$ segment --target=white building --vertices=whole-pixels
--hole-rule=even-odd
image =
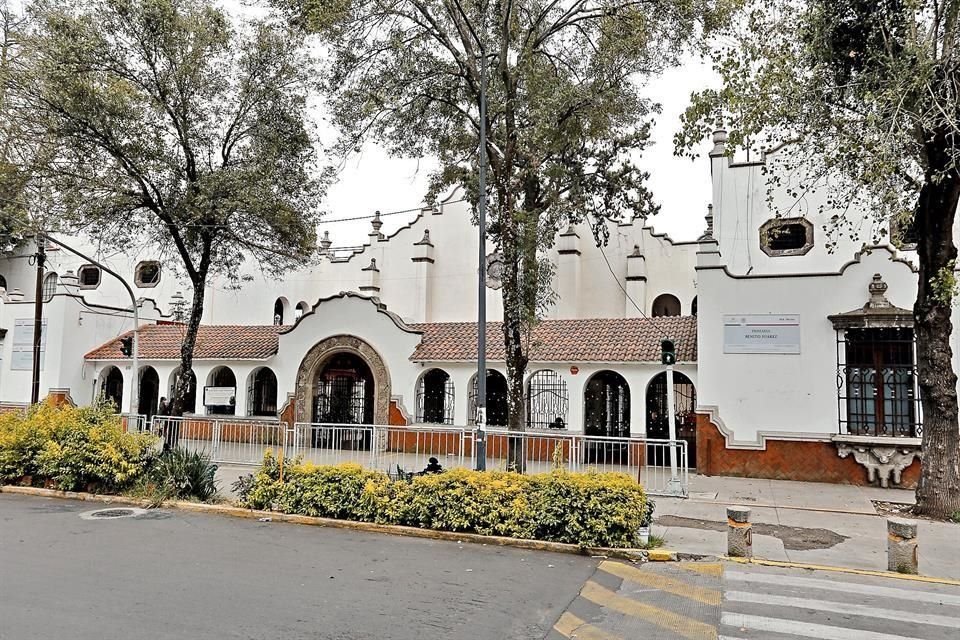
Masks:
[[[822,233],[830,212],[819,215],[814,192],[802,218],[776,218],[768,207],[763,162],[734,163],[724,155],[725,135],[718,131],[710,158],[714,196],[706,234],[696,242],[675,242],[638,223],[609,224],[610,242],[600,250],[586,225],[560,232],[550,257],[555,263],[558,301],[531,337],[527,388],[529,429],[560,429],[596,435],[666,437],[666,384],[660,363],[660,339],[674,338],[678,348],[676,391],[679,432],[691,445],[692,460],[702,473],[866,483],[868,468],[878,468],[884,480],[915,482],[921,418],[916,393],[911,307],[916,292],[915,253],[890,246],[867,248],[851,239],[829,252]],[[304,422],[471,424],[475,391],[477,237],[467,205],[456,194],[386,237],[379,214],[372,219],[368,241],[361,247],[336,249],[325,236],[316,264],[272,282],[254,270],[239,291],[214,281],[205,295],[208,306],[197,344],[194,369],[198,381],[194,413]],[[41,395],[58,392],[83,405],[104,394],[137,413],[154,414],[159,397],[169,395],[177,373],[182,326],[170,322],[172,296],[187,289],[151,254],[102,256],[141,294],[139,398],[131,398],[132,364],[117,338],[131,329],[128,296],[117,282],[64,251],[54,251],[45,285],[46,336]],[[29,399],[34,272],[23,254],[0,260],[0,326],[5,330],[0,371],[0,402],[13,405]],[[488,327],[488,414],[491,425],[505,421],[505,370],[499,325]],[[489,318],[500,318],[499,283],[491,276],[486,290]],[[493,275],[497,257],[487,257]]]

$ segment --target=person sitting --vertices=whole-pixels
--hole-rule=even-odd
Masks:
[[[444,470],[436,457],[429,457],[428,463],[423,472],[423,474],[431,474],[440,473]]]

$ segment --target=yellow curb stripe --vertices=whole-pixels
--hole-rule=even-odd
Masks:
[[[805,569],[823,571],[889,578],[918,582],[956,586],[960,586],[960,580],[909,574],[903,574],[892,572],[813,564],[778,561],[759,558],[743,558],[728,556],[721,556],[722,559],[743,564],[754,564],[764,566]]]
[[[680,562],[675,565],[677,568],[692,572],[719,578],[722,577],[723,571],[723,565],[715,562],[711,563],[693,562]]]
[[[690,618],[682,616],[671,611],[651,606],[620,595],[592,581],[586,582],[579,595],[596,604],[634,618],[638,618],[667,630],[689,640],[717,640],[717,631],[715,627]]]
[[[602,630],[587,623],[583,620],[569,612],[564,612],[553,628],[557,632],[567,638],[575,638],[579,640],[623,640],[620,636],[609,634]]]
[[[628,581],[712,606],[718,606],[721,601],[721,595],[719,591],[691,585],[679,580],[674,579],[663,574],[634,568],[617,562],[603,561],[598,568],[603,571]]]

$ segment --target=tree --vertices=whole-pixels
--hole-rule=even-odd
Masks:
[[[893,220],[913,222],[918,240],[919,285],[914,310],[918,376],[924,420],[921,477],[917,491],[917,512],[944,518],[960,510],[960,429],[958,425],[957,378],[952,366],[951,309],[958,288],[955,273],[957,251],[952,234],[960,190],[960,70],[960,3],[955,0],[811,0],[803,3],[784,0],[745,0],[741,15],[731,21],[717,41],[728,45],[713,52],[714,65],[722,80],[722,89],[699,92],[684,117],[686,126],[676,139],[678,149],[688,149],[714,127],[730,128],[729,141],[734,146],[760,145],[767,141],[799,140],[793,152],[784,156],[783,169],[804,176],[797,193],[820,188],[830,193],[826,206],[835,212],[831,234],[856,234],[857,222],[847,212],[871,212],[880,230]]]
[[[59,144],[56,159],[40,177],[56,192],[58,212],[78,230],[120,248],[153,243],[192,285],[192,301],[181,349],[181,373],[173,397],[174,413],[180,414],[192,374],[193,351],[204,307],[205,288],[214,274],[238,281],[241,263],[251,256],[267,274],[276,274],[306,261],[315,248],[316,207],[326,177],[315,173],[314,139],[306,115],[311,64],[297,35],[275,24],[260,21],[239,29],[211,0],[77,0],[66,5],[55,0],[34,2],[31,33],[24,39],[22,60],[16,71],[16,87],[25,105],[22,117],[37,134],[53,135]]]
[[[476,205],[479,193],[477,185],[481,86],[487,81],[486,154],[489,159],[489,237],[502,254],[503,337],[508,381],[509,429],[524,428],[524,374],[528,359],[523,336],[551,296],[545,294],[552,276],[552,265],[542,257],[561,227],[589,218],[603,242],[608,218],[652,215],[657,210],[635,158],[648,142],[650,122],[658,107],[641,93],[642,80],[675,63],[686,46],[711,25],[713,3],[708,0],[343,0],[274,0],[296,23],[321,36],[330,58],[325,85],[333,121],[343,132],[340,150],[347,153],[371,137],[397,156],[438,157],[440,167],[431,177],[428,199],[453,186],[461,186]],[[522,456],[510,454],[512,466],[523,469]],[[482,78],[482,59],[490,71]]]

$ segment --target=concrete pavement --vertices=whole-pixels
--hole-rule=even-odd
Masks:
[[[883,571],[887,566],[887,542],[886,519],[875,510],[872,500],[910,504],[914,503],[914,492],[905,490],[830,484],[720,477],[692,476],[689,499],[657,498],[653,533],[665,538],[669,547],[678,551],[710,555],[723,555],[726,550],[726,506],[737,504],[752,508],[752,521],[767,527],[755,527],[753,543],[755,556],[769,559],[801,563],[831,565]],[[920,572],[925,575],[960,579],[960,524],[918,520]]]

